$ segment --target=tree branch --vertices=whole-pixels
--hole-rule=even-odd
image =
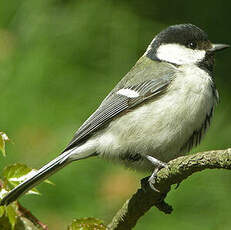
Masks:
[[[172,207],[163,201],[170,190],[172,184],[180,184],[184,180],[194,173],[200,171],[207,169],[231,169],[231,148],[224,150],[217,150],[205,152],[201,152],[193,155],[184,156],[173,160],[168,163],[168,168],[164,168],[159,171],[156,180],[155,187],[161,192],[157,192],[151,189],[148,183],[148,177],[141,179],[141,187],[130,199],[126,201],[122,208],[117,212],[112,221],[108,226],[108,229],[113,230],[128,230],[133,228],[140,217],[142,217],[152,206],[156,206],[159,210],[165,212],[163,213],[170,214],[172,211]]]
[[[18,209],[20,216],[24,217],[32,222],[35,227],[42,230],[48,230],[48,227],[39,220],[28,210],[24,207],[18,202],[17,201]]]

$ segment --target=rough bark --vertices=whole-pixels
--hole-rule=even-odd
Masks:
[[[151,207],[156,206],[159,210],[165,212],[163,213],[170,214],[172,211],[172,207],[166,203],[164,200],[167,194],[171,190],[171,185],[176,184],[180,184],[184,180],[194,173],[207,169],[231,169],[231,148],[224,150],[217,150],[197,153],[197,154],[180,157],[169,162],[167,168],[161,169],[158,173],[155,185],[155,188],[161,192],[153,191],[148,184],[148,177],[141,180],[141,187],[130,199],[126,201],[121,209],[117,213],[114,217],[112,221],[108,226],[108,229],[113,230],[129,230],[133,228],[136,224],[140,217],[142,217]]]

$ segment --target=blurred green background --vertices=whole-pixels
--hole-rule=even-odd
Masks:
[[[14,0],[0,2],[0,130],[6,132],[12,140],[7,146],[7,157],[0,160],[1,168],[10,163],[19,162],[38,168],[56,156],[71,139],[75,131],[81,124],[97,107],[101,101],[143,53],[155,34],[170,25],[180,23],[193,23],[205,30],[212,41],[220,43],[231,43],[230,16],[230,7],[223,1],[162,1],[86,0],[51,0],[23,1]],[[93,216],[109,221],[121,205],[136,189],[143,174],[126,170],[119,166],[97,159],[91,159],[80,162],[73,163],[50,178],[57,185],[51,186],[46,184],[40,185],[41,197],[29,196],[21,198],[21,203],[53,230],[62,230],[74,218]],[[178,188],[169,193],[167,200],[174,208],[172,215],[165,215],[153,208],[140,221],[134,229],[171,229],[203,230],[230,229],[231,221],[231,173],[223,170],[211,170],[193,175]],[[230,49],[217,55],[215,76],[220,95],[221,101],[215,113],[211,128],[200,146],[192,152],[214,149],[221,149],[231,147],[231,109],[230,105],[231,91],[231,78],[228,70],[230,63]]]

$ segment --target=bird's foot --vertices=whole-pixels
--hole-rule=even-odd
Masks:
[[[151,188],[152,189],[157,192],[161,192],[157,189],[156,189],[154,185],[155,185],[156,180],[158,172],[163,168],[167,168],[167,164],[165,162],[159,161],[159,160],[155,158],[150,156],[146,156],[147,160],[148,160],[153,164],[155,168],[152,174],[149,178],[148,181]]]

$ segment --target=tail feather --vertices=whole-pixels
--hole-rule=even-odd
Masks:
[[[34,175],[23,182],[10,191],[5,197],[1,200],[0,205],[7,205],[12,202],[16,200],[22,195],[38,184],[40,183],[48,177],[56,172],[71,162],[68,158],[69,152],[64,152],[64,153],[60,155],[56,158],[38,170]]]

